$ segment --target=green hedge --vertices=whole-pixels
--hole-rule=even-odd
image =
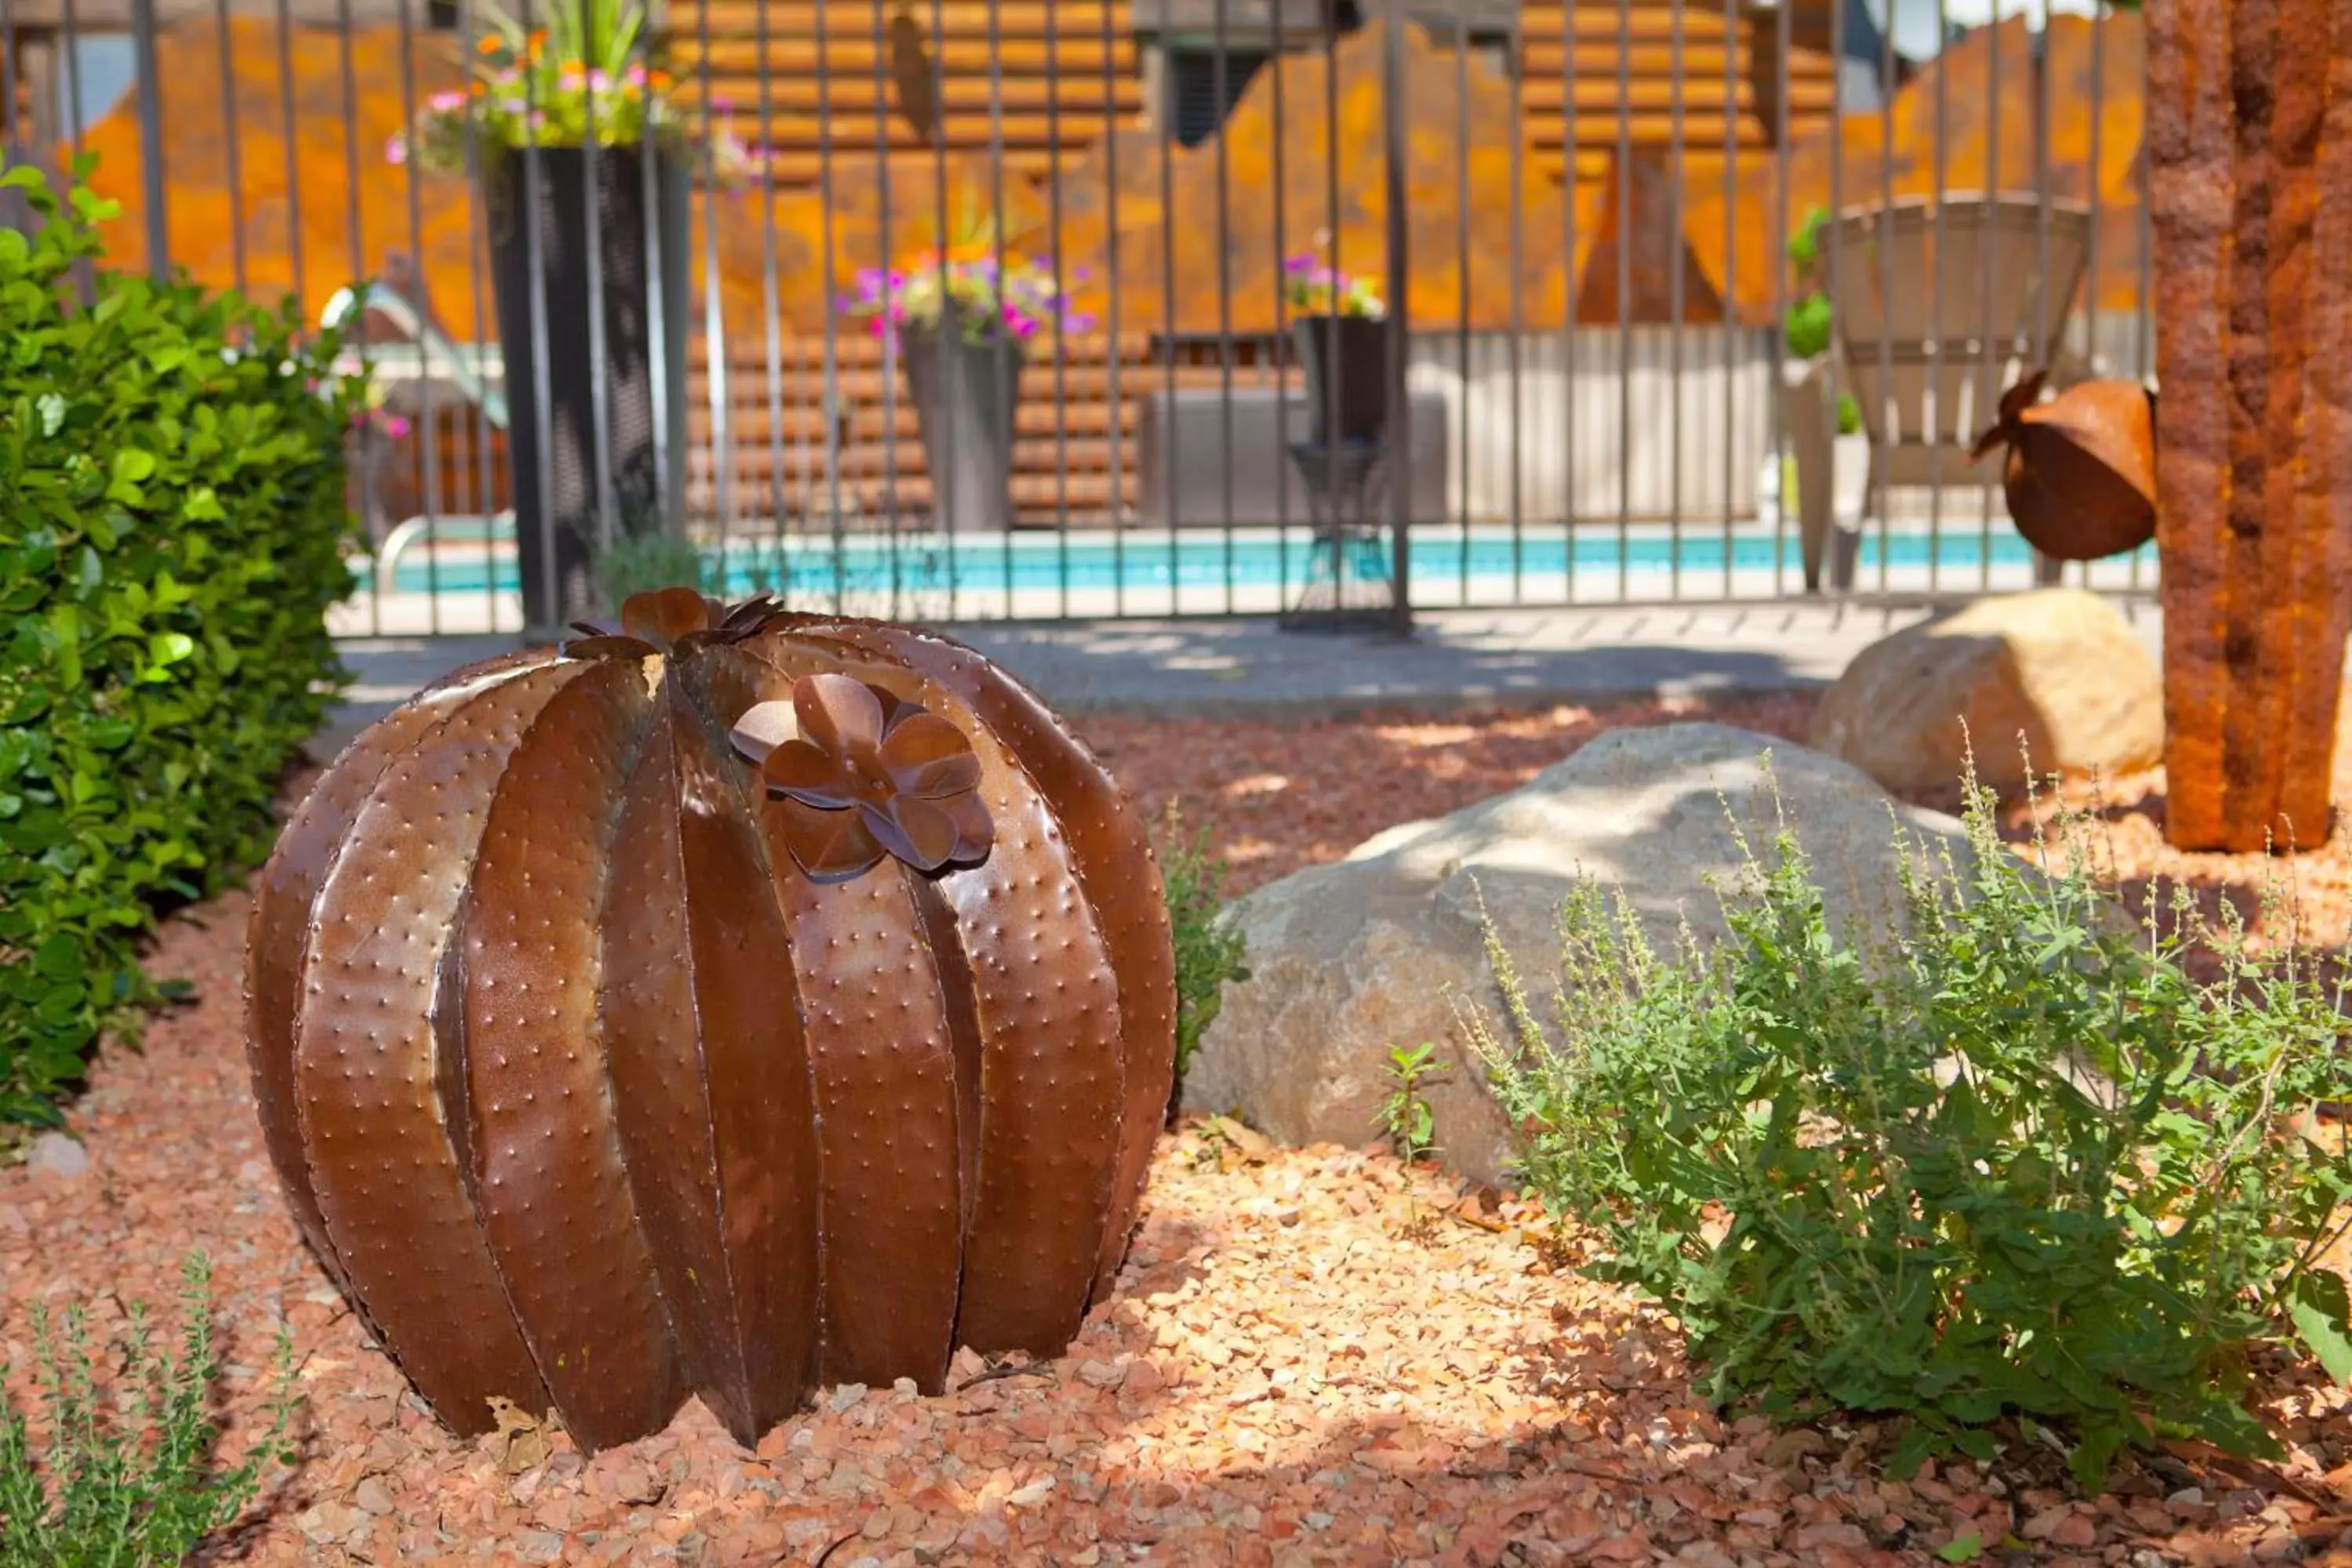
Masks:
[[[97,269],[87,305],[74,272],[101,255],[96,227],[112,210],[78,184],[60,196],[35,168],[0,166],[0,187],[16,187],[43,219],[33,237],[0,227],[0,1124],[50,1121],[101,1031],[129,1027],[160,991],[138,969],[137,948],[164,904],[205,895],[267,849],[275,783],[343,679],[321,617],[354,584],[341,559],[349,530],[342,444],[358,386],[331,379],[331,340],[296,341],[297,321],[194,286]]]

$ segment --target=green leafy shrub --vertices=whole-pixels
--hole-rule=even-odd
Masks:
[[[79,185],[60,199],[36,169],[0,165],[0,184],[21,192],[45,221],[34,236],[0,228],[0,1123],[55,1121],[57,1100],[101,1030],[128,1026],[156,992],[137,968],[135,948],[163,900],[202,896],[267,847],[273,786],[292,752],[315,731],[340,672],[321,616],[348,592],[343,441],[357,389],[326,382],[332,338],[297,345],[293,314],[275,315],[185,284],[100,270],[93,302],[82,304],[72,284],[75,264],[100,255],[95,226],[110,210]]]
[[[1787,308],[1783,323],[1784,338],[1791,356],[1808,362],[1830,353],[1833,335],[1833,308],[1826,294],[1815,283],[1820,274],[1822,237],[1832,219],[1826,208],[1816,206],[1809,210],[1798,232],[1788,242],[1787,252],[1803,289]],[[1856,434],[1862,429],[1861,406],[1850,392],[1840,391],[1836,408],[1837,432],[1841,435]]]
[[[707,581],[706,563],[692,542],[663,531],[620,539],[596,553],[595,568],[598,584],[613,614],[632,595],[679,585],[703,592],[719,586]]]
[[[1178,1089],[1201,1038],[1220,1010],[1223,984],[1248,979],[1244,933],[1224,915],[1223,888],[1229,870],[1224,861],[1211,855],[1207,830],[1187,839],[1178,809],[1171,804],[1162,819],[1159,854],[1174,950],[1177,1004],[1175,1064]]]
[[[269,1467],[294,1462],[288,1436],[295,1407],[291,1335],[280,1332],[269,1429],[236,1466],[223,1470],[213,1454],[218,1433],[210,1407],[220,1369],[212,1343],[209,1265],[198,1253],[183,1265],[183,1322],[177,1353],[157,1350],[143,1306],[132,1305],[125,1342],[106,1360],[119,1369],[101,1390],[85,1314],[76,1306],[67,1316],[60,1339],[39,1306],[34,1309],[34,1376],[47,1407],[47,1447],[36,1458],[28,1416],[0,1393],[0,1568],[161,1568],[180,1563],[205,1535],[236,1521],[255,1500]]]
[[[2241,1453],[2267,1451],[2271,1440],[2242,1403],[2248,1351],[2297,1332],[2339,1377],[2352,1372],[2344,1280],[2313,1265],[2347,1223],[2352,1161],[2314,1110],[2352,1087],[2338,994],[2291,952],[2259,958],[2235,931],[2198,924],[2182,901],[2137,932],[2090,879],[2079,855],[2045,878],[1997,841],[1989,797],[1970,785],[1968,868],[1906,845],[1906,929],[1859,945],[1832,933],[1803,854],[1787,831],[1725,899],[1730,935],[1704,951],[1686,934],[1670,957],[1654,952],[1629,905],[1586,885],[1566,905],[1555,1028],[1538,1023],[1502,946],[1489,934],[1508,1025],[1472,1028],[1507,1110],[1527,1131],[1526,1173],[1550,1203],[1601,1232],[1595,1272],[1652,1293],[1682,1321],[1705,1394],[1721,1404],[1749,1396],[1785,1419],[1841,1408],[1909,1415],[1898,1470],[1946,1447],[1988,1456],[1994,1420],[2019,1415],[2074,1433],[2076,1473],[2093,1485],[2120,1446],[2186,1432]],[[2221,953],[2220,977],[2197,981],[2188,961],[2200,942]]]

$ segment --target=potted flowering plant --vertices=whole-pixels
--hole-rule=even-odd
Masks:
[[[649,52],[643,9],[632,0],[542,0],[543,27],[527,30],[489,0],[481,0],[486,26],[469,86],[434,95],[416,114],[415,144],[395,137],[387,156],[480,179],[489,222],[492,279],[509,415],[508,435],[526,618],[536,627],[556,626],[594,608],[592,554],[602,537],[598,452],[611,481],[615,539],[664,530],[684,481],[692,163],[707,140],[722,169],[734,172],[744,160],[733,138],[695,111]],[[549,392],[544,455],[537,401],[542,376]],[[600,429],[595,390],[601,382],[604,405]]]
[[[1072,310],[1049,267],[1013,252],[1001,257],[993,231],[985,228],[943,248],[929,248],[898,267],[860,269],[841,307],[875,334],[894,336],[904,366],[931,482],[935,524],[940,531],[1003,530],[1014,516],[1009,490],[1018,387],[1031,342],[1057,324],[1064,333],[1089,330],[1090,319]]]
[[[1306,367],[1312,421],[1312,442],[1316,447],[1377,442],[1385,431],[1388,414],[1384,303],[1370,279],[1352,277],[1328,265],[1320,257],[1309,251],[1287,258],[1284,268],[1285,297],[1290,311],[1296,349]]]

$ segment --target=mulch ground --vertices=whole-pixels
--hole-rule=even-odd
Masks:
[[[238,971],[247,900],[234,893],[169,921],[154,965],[194,983],[194,999],[156,1021],[142,1051],[109,1050],[72,1118],[92,1163],[79,1177],[0,1170],[0,1351],[24,1399],[30,1304],[89,1303],[100,1335],[119,1334],[130,1302],[168,1303],[188,1248],[210,1253],[226,1356],[231,1454],[255,1430],[279,1323],[291,1325],[305,1399],[304,1460],[218,1557],[265,1563],[527,1563],[770,1564],[1454,1563],[1914,1564],[1973,1534],[1994,1561],[2142,1564],[2352,1558],[2352,1395],[2304,1366],[2268,1367],[2260,1384],[2267,1415],[2291,1446],[2281,1466],[2227,1466],[2190,1451],[2126,1467],[2110,1495],[2089,1501],[2068,1490],[2055,1458],[2019,1439],[1997,1468],[1933,1467],[1906,1484],[1883,1479],[1881,1435],[1865,1424],[1790,1430],[1717,1417],[1692,1394],[1672,1325],[1623,1293],[1577,1277],[1572,1249],[1531,1204],[1360,1149],[1278,1150],[1230,1123],[1190,1123],[1161,1141],[1139,1234],[1116,1294],[1062,1360],[1043,1365],[960,1360],[947,1395],[845,1387],[745,1452],[694,1405],[663,1435],[584,1461],[560,1431],[460,1445],[441,1434],[331,1289],[287,1219],[256,1128],[243,1063]],[[1382,826],[1453,809],[1528,777],[1609,726],[1703,716],[1801,737],[1804,698],[1461,720],[1164,723],[1095,719],[1085,729],[1150,810],[1174,799],[1234,863],[1237,889],[1339,854]],[[2102,808],[2121,881],[2186,878],[2210,898],[2244,899],[2268,870],[2250,860],[2168,858],[2146,826],[2161,809],[2160,781],[2108,790]],[[2340,844],[2293,868],[2307,918],[2341,931],[2346,863]]]

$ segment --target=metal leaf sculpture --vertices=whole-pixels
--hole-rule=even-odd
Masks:
[[[324,774],[287,828],[258,884],[248,935],[249,1052],[264,1132],[299,1225],[352,1303],[446,1426],[467,1435],[488,1429],[494,1395],[560,1418],[591,1449],[657,1431],[693,1392],[747,1445],[828,1383],[941,1384],[952,1348],[1059,1353],[1122,1258],[1173,1068],[1173,954],[1142,825],[1112,780],[1038,699],[972,651],[924,631],[717,603],[676,588],[631,599],[617,627],[460,670],[368,730]]]
[[[1996,446],[2007,445],[2003,492],[2019,534],[2053,559],[2086,561],[2130,552],[2153,538],[2156,526],[2153,395],[2137,382],[2105,380],[2081,383],[2042,403],[2046,373],[2035,372],[2024,377],[2000,399],[1999,422],[1980,437],[1972,455],[1979,459]]]

